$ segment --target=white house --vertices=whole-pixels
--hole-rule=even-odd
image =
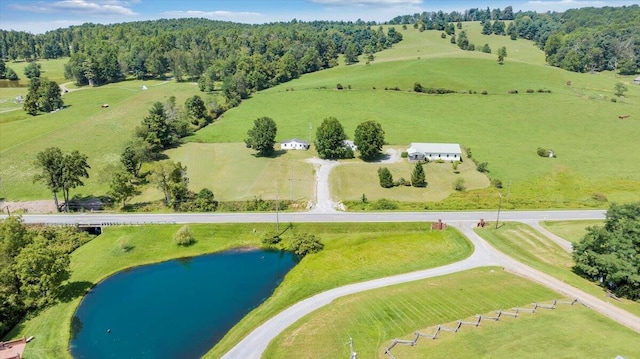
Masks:
[[[281,149],[286,150],[305,150],[309,149],[309,142],[302,140],[294,138],[293,139],[284,141],[280,144]]]
[[[462,152],[459,144],[441,143],[411,143],[410,147],[407,151],[408,157],[410,161],[417,161],[425,159],[425,158],[431,161],[441,160],[453,162],[454,161],[462,161]]]
[[[357,146],[355,145],[354,141],[348,140],[344,140],[343,142],[343,146],[347,148],[351,148],[354,152],[355,151],[357,150]]]

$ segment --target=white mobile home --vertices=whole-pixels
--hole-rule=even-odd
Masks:
[[[407,151],[408,157],[410,161],[417,161],[427,159],[430,161],[434,161],[441,160],[453,162],[454,161],[462,161],[462,152],[459,144],[439,143],[411,143],[410,147]]]
[[[282,150],[305,150],[309,149],[309,142],[302,140],[294,138],[294,139],[283,141],[280,146]]]

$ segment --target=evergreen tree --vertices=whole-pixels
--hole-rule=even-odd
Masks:
[[[149,115],[144,118],[141,124],[141,126],[136,129],[136,135],[143,139],[151,145],[153,152],[158,153],[164,149],[173,145],[177,142],[177,138],[168,123],[166,113],[163,104],[159,102],[154,103],[149,111]]]
[[[490,35],[493,33],[493,29],[490,20],[487,20],[483,22],[482,34],[486,35]]]
[[[427,185],[424,169],[422,163],[418,162],[415,166],[411,176],[412,183],[412,186],[417,187],[426,187]]]
[[[390,188],[394,186],[393,178],[391,173],[388,168],[384,167],[378,169],[378,174],[379,178],[380,186],[384,188]]]

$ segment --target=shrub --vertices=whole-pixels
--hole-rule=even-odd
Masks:
[[[442,32],[444,33],[441,33],[441,37],[442,39],[446,39],[446,35],[447,37],[446,33]]]
[[[435,163],[442,164],[446,162],[442,159],[440,158],[436,160]]]
[[[458,167],[460,163],[460,161],[453,161],[452,163],[452,167],[454,171],[454,172],[458,173]]]
[[[462,191],[466,190],[464,178],[460,178],[462,177],[455,179],[453,186],[454,190],[458,191]]]
[[[315,235],[311,234],[303,233],[305,234],[299,234],[295,236],[291,244],[291,250],[296,254],[302,257],[306,256],[308,254],[316,253],[320,251],[324,248],[323,244]]]
[[[476,168],[478,172],[484,173],[489,172],[488,168],[488,163],[486,162],[482,162],[478,164],[477,164]]]
[[[177,245],[188,246],[194,243],[195,239],[194,238],[190,232],[189,227],[186,225],[182,227],[174,234],[173,239],[174,241]]]
[[[465,148],[465,150],[467,158],[471,158],[472,157],[472,153],[471,148]]]
[[[280,243],[282,239],[279,234],[275,231],[271,231],[266,233],[265,237],[263,238],[261,242],[266,245],[272,246],[273,245]]]
[[[343,89],[343,85],[339,83],[336,85],[336,89],[341,90]]]
[[[532,89],[527,89],[526,92],[529,93],[533,93],[536,92]]]
[[[481,94],[483,95],[487,95],[488,93],[488,91],[486,90],[482,90]]]
[[[610,101],[614,103],[618,102],[617,101],[616,98],[611,98]]]
[[[422,92],[423,88],[421,84],[417,82],[415,84],[414,82],[414,87],[413,87],[415,92]]]
[[[348,84],[347,87],[347,89],[351,90],[350,89],[352,88],[350,84]]]
[[[549,151],[549,150],[544,148],[538,147],[537,152],[537,154],[541,157],[549,157],[550,152]]]
[[[408,152],[404,151],[401,153],[401,158],[407,158],[408,156]]]
[[[501,180],[499,179],[492,179],[491,181],[491,185],[496,188],[500,189],[503,188],[503,184]]]
[[[372,203],[372,209],[377,210],[394,210],[398,208],[398,206],[396,202],[391,201],[383,198],[376,201]]]
[[[512,90],[510,90],[509,89],[508,94],[518,94],[518,90],[514,90],[516,89]]]

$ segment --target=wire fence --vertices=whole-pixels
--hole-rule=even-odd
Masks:
[[[572,301],[567,301],[554,299],[550,304],[540,303],[533,303],[532,308],[512,308],[506,311],[500,310],[496,311],[494,316],[484,315],[476,315],[474,321],[469,321],[457,320],[453,326],[446,326],[442,324],[438,324],[433,333],[422,333],[418,331],[415,332],[413,340],[393,339],[390,345],[386,348],[384,353],[391,359],[397,359],[390,351],[397,345],[404,345],[415,346],[420,338],[426,338],[434,340],[438,338],[441,332],[449,332],[456,333],[460,331],[463,326],[479,327],[482,321],[487,320],[496,322],[499,321],[502,316],[508,316],[516,318],[523,313],[536,313],[538,309],[555,309],[558,304],[563,304],[574,305],[579,302],[577,298]]]

